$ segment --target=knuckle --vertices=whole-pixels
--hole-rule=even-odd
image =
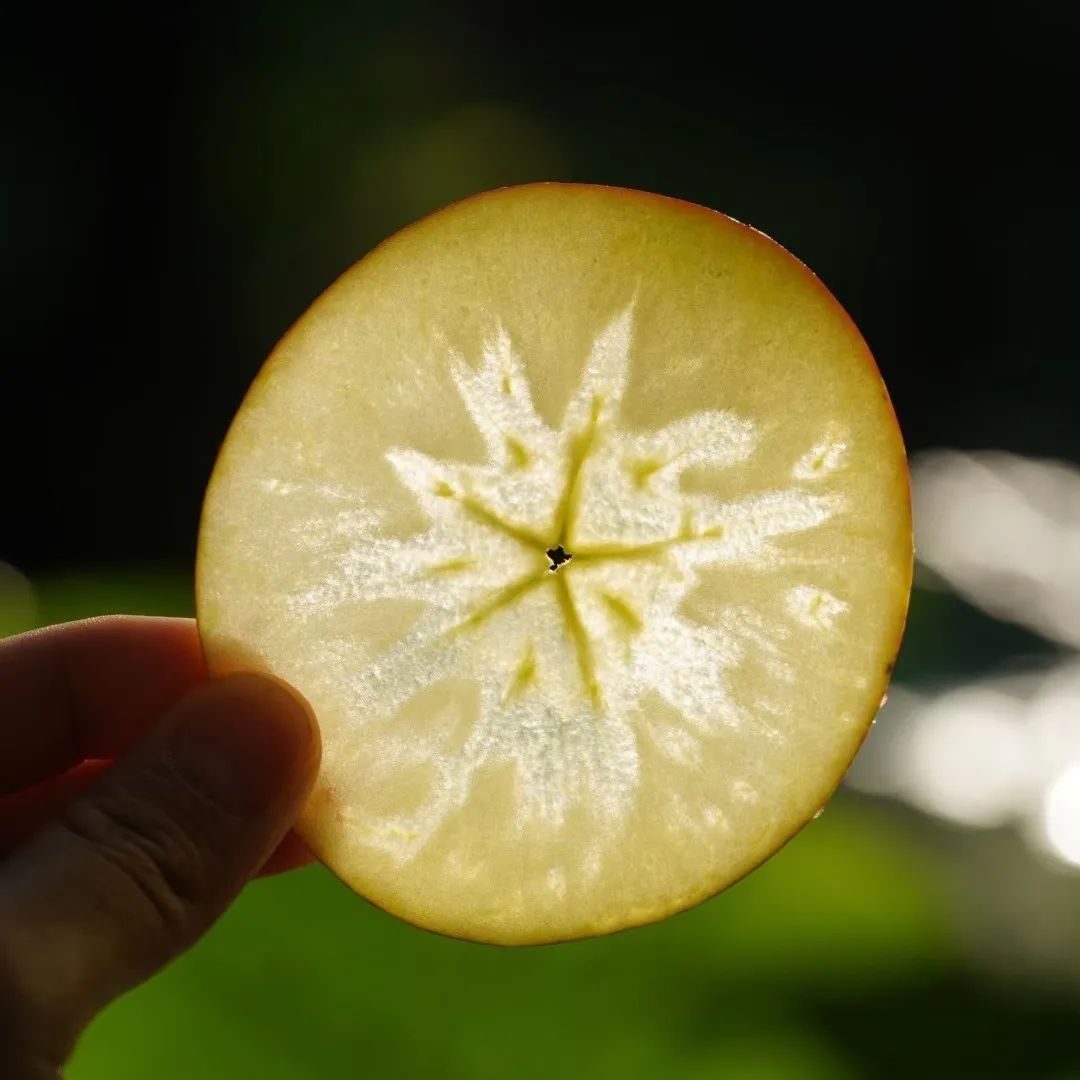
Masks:
[[[171,812],[146,800],[115,793],[92,801],[77,801],[66,808],[59,825],[87,849],[90,855],[115,878],[116,891],[110,891],[110,899],[122,905],[124,917],[137,917],[156,934],[164,933],[169,944],[185,945],[196,933],[192,918],[203,889],[205,874],[199,846]]]

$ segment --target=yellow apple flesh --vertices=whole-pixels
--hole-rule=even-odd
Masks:
[[[468,939],[511,944],[576,939],[655,920],[713,895],[768,857],[824,806],[879,708],[902,632],[911,578],[910,500],[903,444],[879,373],[858,331],[816,276],[769,238],[722,215],[670,199],[622,189],[546,184],[494,191],[454,205],[393,236],[339,279],[290,330],[260,373],[230,429],[206,496],[197,567],[198,618],[211,670],[262,669],[293,683],[313,704],[324,738],[324,766],[298,828],[318,856],[365,898],[417,925]]]

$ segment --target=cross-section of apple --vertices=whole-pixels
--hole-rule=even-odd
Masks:
[[[363,896],[418,926],[499,944],[549,942],[609,932],[660,918],[711,896],[767,858],[823,806],[857,749],[880,703],[905,621],[912,557],[908,477],[901,437],[878,371],[856,328],[818,279],[774,241],[728,218],[693,205],[629,190],[557,184],[498,190],[456,204],[393,236],[339,279],[291,329],[262,370],[232,425],[208,489],[200,535],[197,580],[199,623],[212,671],[258,667],[290,681],[312,701],[324,736],[324,767],[299,827],[316,854]]]

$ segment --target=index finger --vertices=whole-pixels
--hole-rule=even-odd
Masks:
[[[207,676],[194,620],[162,617],[109,616],[50,627],[0,641],[0,796],[15,792],[63,771],[88,758],[113,757],[123,752],[188,690]]]

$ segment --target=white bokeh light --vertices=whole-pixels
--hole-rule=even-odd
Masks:
[[[920,561],[971,602],[999,618],[1018,623],[1060,643],[1080,648],[1080,469],[1061,462],[1032,460],[1000,452],[966,454],[954,451],[936,451],[919,457],[912,467],[916,546]]]
[[[927,704],[915,718],[897,764],[903,792],[912,803],[929,812],[964,825],[991,826],[1007,823],[1027,799],[1030,774],[1027,733],[1021,719],[1021,703],[1007,694],[980,686],[951,692]]]
[[[901,799],[935,816],[971,827],[1015,826],[1033,845],[1080,869],[1080,659],[1075,651],[1080,648],[1080,469],[1062,462],[1032,460],[1001,452],[969,453],[941,449],[918,457],[912,468],[917,550],[921,566],[932,571],[936,581],[995,617],[1020,625],[1065,648],[1064,655],[1025,675],[989,675],[957,687],[926,693],[899,687],[851,772],[852,786],[875,794]]]
[[[1045,838],[1053,852],[1062,860],[1074,866],[1080,867],[1080,760],[1072,764],[1053,781],[1046,793],[1043,810],[1043,823]]]

